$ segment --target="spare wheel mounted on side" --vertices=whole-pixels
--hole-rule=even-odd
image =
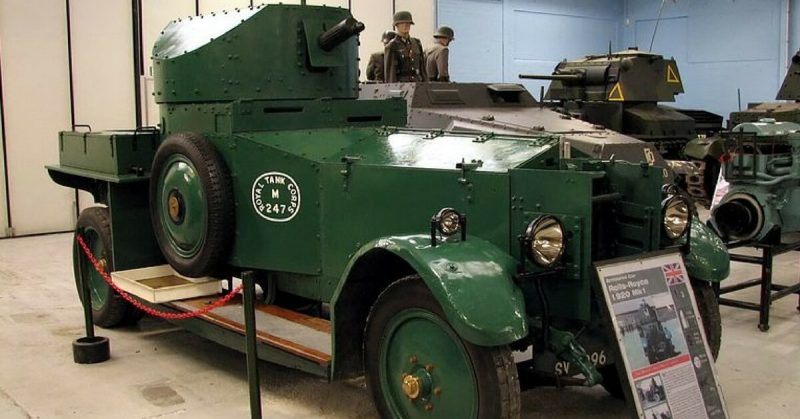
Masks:
[[[180,274],[191,277],[211,275],[225,259],[229,250],[234,230],[234,212],[231,179],[226,166],[214,146],[199,134],[191,133],[178,133],[169,136],[159,147],[154,158],[150,183],[150,213],[156,239],[166,260]]]

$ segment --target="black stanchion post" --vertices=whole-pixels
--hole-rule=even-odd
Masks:
[[[248,271],[242,273],[245,328],[246,346],[246,356],[250,401],[251,418],[256,419],[262,419],[261,405],[260,382],[258,367],[258,357],[257,350],[255,308],[255,284],[252,271]]]
[[[108,338],[95,335],[94,330],[92,311],[91,295],[88,280],[89,274],[84,270],[86,269],[84,261],[88,259],[87,255],[82,255],[83,251],[82,247],[78,245],[78,251],[82,253],[78,260],[78,269],[79,281],[81,285],[81,292],[84,316],[86,335],[73,341],[72,345],[74,362],[81,364],[88,364],[104,362],[110,358],[110,346]]]
[[[771,301],[772,287],[773,261],[773,246],[770,244],[763,248],[762,255],[762,280],[760,298],[759,323],[758,328],[763,332],[769,331],[769,318]]]

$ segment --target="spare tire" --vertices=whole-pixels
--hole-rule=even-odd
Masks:
[[[150,211],[155,237],[166,260],[180,274],[191,277],[209,276],[224,262],[230,249],[234,230],[234,211],[231,178],[223,160],[213,145],[200,135],[193,133],[177,133],[170,136],[160,144],[153,161],[150,184]]]

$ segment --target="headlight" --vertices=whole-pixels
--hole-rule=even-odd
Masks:
[[[685,199],[679,196],[675,196],[665,200],[662,204],[663,220],[663,225],[666,236],[670,239],[674,240],[679,238],[685,234],[688,230],[691,211],[689,202]]]
[[[559,261],[563,255],[566,243],[564,229],[560,221],[554,217],[550,216],[542,216],[530,223],[526,231],[527,245],[526,251],[529,259],[536,264],[543,267],[550,267]]]
[[[459,232],[461,228],[461,216],[458,212],[451,208],[445,208],[440,210],[435,217],[436,228],[442,235],[449,236]]]

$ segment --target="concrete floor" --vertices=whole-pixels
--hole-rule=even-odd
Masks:
[[[148,318],[133,328],[98,331],[111,339],[112,359],[104,364],[81,366],[72,362],[70,341],[82,335],[82,314],[74,286],[71,268],[71,235],[65,234],[0,241],[0,418],[109,418],[114,417],[137,418],[171,417],[204,418],[248,417],[248,397],[243,355],[175,328],[166,322]],[[800,318],[797,297],[790,296],[775,303],[772,310],[772,328],[767,334],[756,330],[757,313],[722,307],[724,329],[722,351],[717,366],[731,418],[778,417],[795,417],[800,409]],[[263,402],[266,418],[371,418],[377,416],[362,381],[327,384],[318,378],[269,363],[261,363]],[[612,398],[599,387],[590,389],[536,389],[523,393],[523,418],[612,418],[626,416],[624,402]],[[779,257],[775,277],[786,282],[798,280],[800,259],[797,252]],[[752,277],[759,271],[754,267],[735,263],[730,282]],[[754,288],[737,294],[755,301],[758,293]]]

